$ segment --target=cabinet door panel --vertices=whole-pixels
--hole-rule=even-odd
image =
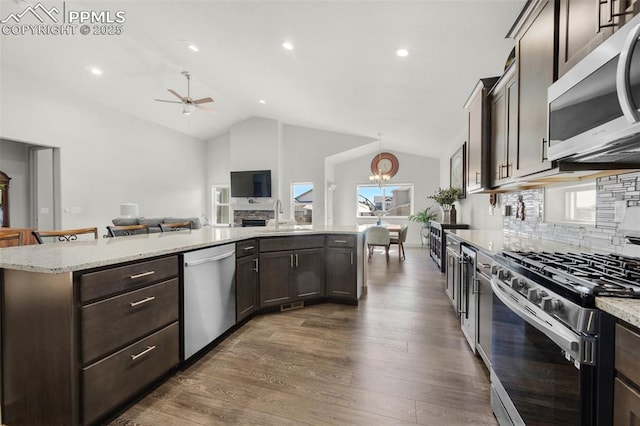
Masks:
[[[326,253],[327,259],[326,258],[327,288],[327,296],[334,297],[354,299],[356,296],[356,269],[355,264],[356,260],[355,249],[328,248]]]
[[[325,265],[324,248],[319,249],[296,250],[294,253],[294,278],[293,287],[295,292],[294,297],[298,299],[314,298],[324,296],[325,282]]]
[[[511,180],[514,176],[515,165],[517,161],[518,149],[518,116],[519,112],[518,99],[518,80],[514,77],[507,83],[506,87],[507,129],[507,159],[506,176]]]
[[[616,377],[614,388],[614,426],[635,426],[640,424],[640,395],[637,390],[630,387],[619,379]]]
[[[257,260],[257,256],[247,256],[237,260],[236,271],[236,321],[238,322],[250,315],[257,307],[258,287],[258,272],[256,272]]]
[[[260,302],[261,307],[276,305],[287,303],[291,300],[290,283],[290,276],[292,269],[293,251],[286,251],[284,252],[278,252],[264,253],[260,254],[259,262],[260,270],[259,274]]]
[[[491,187],[495,187],[503,178],[504,172],[507,162],[507,127],[506,94],[505,90],[501,90],[493,95],[491,102],[492,132],[491,138],[492,154],[490,184]]]
[[[468,164],[467,189],[470,193],[481,187],[482,181],[482,99],[479,97],[471,103],[468,108],[468,151],[467,160]]]
[[[547,125],[547,89],[553,83],[555,74],[555,51],[554,46],[555,10],[553,1],[548,1],[542,7],[536,18],[526,30],[517,43],[518,55],[518,78],[520,91],[519,104],[519,127],[518,160],[515,176],[522,176],[550,169],[551,163],[546,159]]]

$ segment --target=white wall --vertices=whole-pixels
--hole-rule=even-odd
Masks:
[[[489,194],[469,194],[466,198],[459,201],[456,208],[458,212],[457,217],[457,223],[464,223],[469,224],[471,229],[484,230],[502,230],[503,226],[503,219],[501,215],[502,196],[498,195],[498,203],[492,216],[490,212]],[[457,150],[466,138],[465,132],[461,132],[461,135],[457,138],[456,142],[451,143],[448,150],[440,159],[440,187],[447,188],[450,186],[450,158]]]
[[[370,143],[370,138],[283,124],[282,153],[282,164],[281,171],[282,181],[285,188],[281,198],[285,206],[285,213],[287,217],[291,214],[290,209],[291,204],[290,183],[295,182],[312,182],[314,186],[313,223],[317,225],[325,223],[326,183],[331,177],[325,175],[325,158]]]
[[[274,120],[258,117],[252,117],[232,126],[228,132],[208,142],[206,152],[207,185],[209,193],[212,184],[229,184],[229,172],[233,170],[257,170],[268,169],[272,170],[272,178],[273,194],[270,200],[258,199],[256,204],[248,204],[245,199],[232,199],[232,209],[246,209],[273,210],[276,198],[283,202],[284,217],[291,217],[290,206],[291,202],[290,183],[295,182],[312,182],[314,186],[314,207],[313,218],[314,224],[323,224],[325,220],[325,158],[370,143],[370,138],[284,124]],[[209,194],[208,203],[208,214],[211,215],[211,198]]]
[[[5,68],[0,82],[1,102],[4,107],[0,121],[1,137],[40,145],[60,147],[62,228],[97,226],[103,231],[113,218],[119,216],[119,205],[124,202],[137,202],[142,216],[201,216],[205,211],[205,142],[123,113],[110,109],[40,83]]]
[[[352,225],[356,223],[374,223],[377,218],[356,218],[356,185],[369,183],[370,168],[371,160],[375,154],[370,154],[340,163],[335,165],[335,181],[337,186],[335,192],[335,210],[334,225]],[[438,159],[391,151],[399,160],[399,171],[391,180],[395,183],[414,183],[414,212],[424,210],[427,206],[436,205],[426,197],[433,194],[439,185],[440,169],[440,163]],[[407,245],[420,245],[421,224],[409,222],[405,219],[399,219],[383,218],[385,222],[402,224],[409,223],[410,227],[407,238]]]

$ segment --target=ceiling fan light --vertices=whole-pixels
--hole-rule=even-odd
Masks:
[[[192,113],[195,108],[193,104],[184,104],[183,107],[183,112],[182,110],[183,115],[189,115]]]

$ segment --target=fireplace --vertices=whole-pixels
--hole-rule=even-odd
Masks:
[[[274,210],[234,210],[233,215],[234,221],[234,227],[257,226],[265,226],[268,220],[274,218]]]

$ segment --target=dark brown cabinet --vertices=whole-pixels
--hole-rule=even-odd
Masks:
[[[353,300],[357,300],[357,272],[356,261],[357,259],[356,236],[347,235],[333,236],[327,236],[326,261],[326,288],[328,297]]]
[[[3,421],[7,424],[89,424],[98,422],[115,409],[128,401],[178,365],[180,352],[179,327],[178,256],[167,257],[90,270],[61,273],[41,273],[12,270],[3,270]]]
[[[284,305],[296,301],[323,297],[325,293],[325,269],[324,236],[314,236],[312,237],[291,237],[264,239],[260,241],[259,270],[259,285],[260,307]]]
[[[496,77],[480,79],[464,106],[467,116],[467,138],[468,143],[467,162],[467,185],[466,189],[468,193],[480,192],[489,188],[490,162],[490,128],[491,124],[490,111],[490,104],[488,95],[489,91],[499,78]]]
[[[259,262],[257,252],[257,243],[254,239],[236,244],[236,322],[240,322],[251,314],[257,309],[258,303],[258,294]]]
[[[548,137],[547,122],[547,89],[555,80],[557,75],[556,56],[556,0],[545,0],[538,3],[514,33],[516,44],[516,61],[519,90],[519,99],[518,115],[519,119],[517,160],[514,172],[515,177],[524,176],[551,169],[552,165],[547,158]]]
[[[624,426],[640,424],[640,367],[637,361],[637,356],[640,351],[640,330],[631,328],[621,324],[616,324],[615,341],[615,362],[616,376],[614,387],[614,426]]]
[[[493,188],[513,181],[514,167],[517,160],[518,128],[518,87],[516,75],[516,67],[513,63],[492,89],[490,97],[491,101],[491,160],[489,186]]]
[[[622,26],[638,12],[638,6],[637,1],[625,0],[588,1],[582,0],[560,0],[559,7],[559,17],[558,30],[559,34],[558,63],[558,76],[560,77],[587,55]]]

